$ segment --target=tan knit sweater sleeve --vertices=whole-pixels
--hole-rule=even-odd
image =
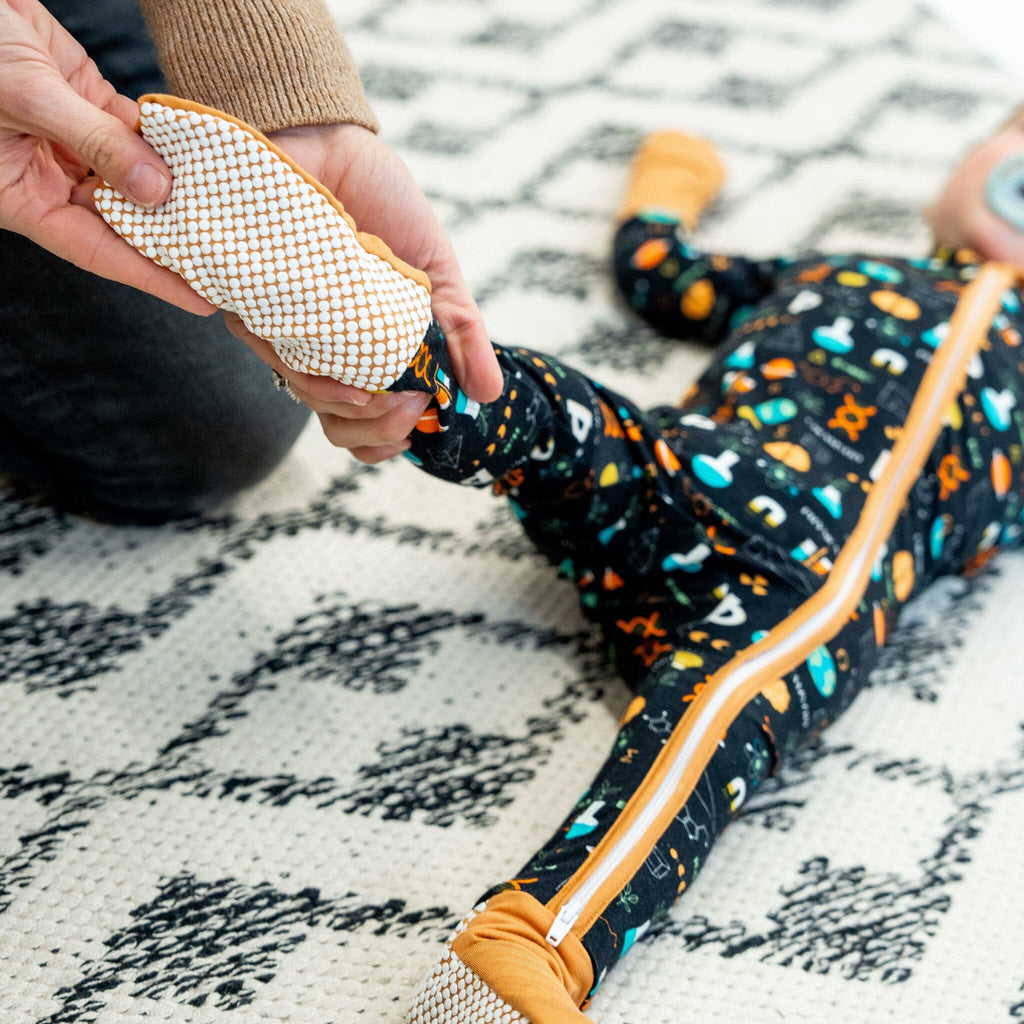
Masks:
[[[140,0],[171,93],[225,111],[264,132],[300,125],[352,121],[377,131],[378,123],[366,98],[349,50],[331,15],[321,0]]]

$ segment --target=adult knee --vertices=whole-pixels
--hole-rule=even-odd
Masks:
[[[206,508],[261,480],[282,460],[308,420],[308,411],[272,387],[270,369],[225,328],[221,316],[196,317],[138,291],[81,271],[16,235],[0,231],[0,413],[0,472],[27,480],[60,505],[114,521],[155,522]]]

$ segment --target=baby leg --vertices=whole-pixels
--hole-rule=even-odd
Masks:
[[[738,693],[708,727],[705,708],[720,688],[705,690],[716,673],[730,678],[729,664],[820,585],[811,572],[772,570],[783,561],[734,530],[690,493],[678,459],[653,424],[626,402],[554,360],[527,352],[498,351],[506,380],[504,398],[490,408],[476,409],[455,393],[412,438],[411,458],[449,481],[494,483],[507,494],[528,535],[576,582],[584,610],[603,626],[616,662],[638,693],[602,773],[554,837],[514,878],[494,887],[456,933],[409,1014],[411,1022],[528,1020],[538,1024],[585,1019],[580,1011],[601,976],[692,881],[713,841],[749,792],[768,773],[779,751],[806,738],[853,694],[852,684],[823,686],[825,695],[802,692],[809,684],[786,667]]]
[[[480,485],[492,483],[507,495],[527,532],[550,559],[578,582],[584,609],[597,610],[603,593],[627,592],[627,577],[643,578],[656,556],[650,542],[666,527],[674,537],[695,527],[687,505],[662,486],[662,477],[671,482],[680,467],[669,449],[633,406],[555,360],[529,352],[497,350],[506,382],[502,399],[482,409],[452,391],[413,434],[409,456],[428,471],[449,480]],[[500,888],[462,927],[410,1013],[410,1021],[479,1022],[513,1020],[544,1022],[584,1020],[578,1009],[593,986],[593,961],[576,935],[555,946],[545,940],[555,914],[532,894],[511,883]],[[646,531],[633,531],[632,526],[641,515],[649,525]]]
[[[580,1012],[605,974],[697,878],[716,838],[784,752],[803,743],[839,712],[858,690],[877,649],[869,618],[853,620],[828,643],[818,643],[796,666],[781,670],[769,659],[765,670],[743,677],[759,644],[778,645],[790,637],[801,607],[808,589],[766,569],[758,547],[679,515],[659,545],[652,570],[636,577],[616,558],[617,578],[610,587],[596,579],[597,552],[579,552],[578,582],[592,614],[602,623],[618,665],[637,688],[604,767],[547,844],[510,878],[490,890],[458,930],[409,1013],[413,1024],[438,1019],[464,1022],[516,1020],[547,1024],[587,1019]],[[679,551],[695,553],[687,563],[669,541],[680,541]]]
[[[702,252],[691,243],[700,213],[713,198],[724,180],[724,171],[712,146],[704,140],[675,133],[662,133],[647,138],[633,160],[627,195],[619,210],[619,226],[614,243],[614,268],[617,282],[630,307],[668,336],[712,342],[722,339],[739,311],[771,291],[774,263]]]

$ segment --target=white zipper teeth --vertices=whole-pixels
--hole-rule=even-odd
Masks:
[[[844,602],[853,585],[850,580],[858,580],[867,554],[874,551],[880,526],[877,518],[872,525],[868,540],[857,552],[834,597],[795,630],[764,651],[737,667],[729,683],[714,694],[698,717],[665,777],[639,815],[569,901],[562,905],[546,937],[549,944],[556,948],[581,916],[589,902],[642,839],[672,797],[695,749],[728,699],[758,670],[762,662],[777,660],[802,643],[804,637],[830,621],[833,607]],[[961,371],[961,361],[954,357],[947,363],[939,384],[929,396],[925,421],[931,424],[933,416],[940,414],[947,400],[947,391],[951,378]],[[973,320],[965,326],[959,348],[974,340]],[[884,492],[887,497],[902,479],[902,474],[894,474]],[[913,438],[904,461],[917,452],[923,442]],[[1001,289],[1006,286],[998,280],[994,285]]]

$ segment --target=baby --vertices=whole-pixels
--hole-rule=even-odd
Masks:
[[[558,361],[532,351],[496,349],[505,387],[500,400],[484,408],[462,396],[447,362],[444,336],[429,316],[428,283],[375,240],[359,234],[335,201],[246,125],[165,96],[143,103],[143,130],[171,162],[182,203],[142,213],[104,189],[97,204],[120,233],[149,256],[179,271],[212,301],[235,312],[295,370],[331,375],[373,390],[425,389],[436,397],[410,439],[409,458],[427,473],[503,493],[529,537],[578,591],[583,612],[603,630],[610,656],[635,694],[602,770],[544,847],[508,879],[492,887],[456,931],[408,1014],[412,1024],[565,1024],[577,1020],[605,974],[696,879],[716,838],[759,783],[849,705],[863,685],[904,604],[942,574],[966,571],[1018,537],[1024,509],[1024,412],[1019,409],[1024,266],[1024,117],[1017,116],[967,157],[927,215],[941,249],[920,261],[850,254],[759,260],[703,253],[691,241],[698,216],[722,183],[722,169],[711,145],[673,132],[651,137],[637,154],[615,244],[616,276],[630,306],[666,333],[717,345],[708,367],[680,405],[645,410]]]

